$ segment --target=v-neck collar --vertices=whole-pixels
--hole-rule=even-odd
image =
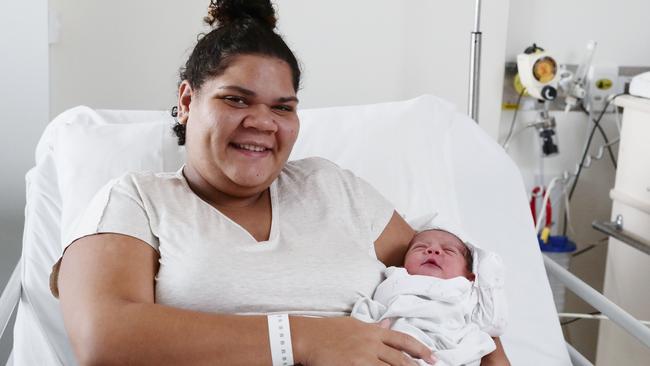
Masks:
[[[279,201],[277,191],[277,179],[273,181],[269,188],[270,201],[271,207],[271,228],[268,240],[257,241],[250,232],[215,207],[204,200],[191,189],[183,173],[184,164],[176,173],[176,176],[182,181],[185,188],[199,201],[201,205],[208,208],[212,212],[217,212],[215,213],[246,234],[253,244],[261,246],[268,246],[269,244],[276,243],[278,238],[279,222]]]

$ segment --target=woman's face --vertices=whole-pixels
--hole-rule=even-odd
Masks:
[[[254,55],[240,55],[232,59],[227,69],[220,75],[207,80],[198,91],[192,90],[187,81],[181,84],[179,95],[181,122],[186,121],[187,168],[198,174],[204,181],[220,192],[237,197],[244,197],[264,191],[279,174],[287,160],[298,135],[299,123],[296,111],[298,101],[292,83],[291,69],[287,63],[276,58]]]

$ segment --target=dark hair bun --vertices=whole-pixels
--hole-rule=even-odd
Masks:
[[[215,26],[215,21],[217,26],[223,26],[229,24],[252,19],[264,25],[267,25],[270,29],[274,29],[276,25],[277,19],[275,15],[275,10],[269,0],[211,0],[208,10],[208,15],[203,19],[209,26]]]

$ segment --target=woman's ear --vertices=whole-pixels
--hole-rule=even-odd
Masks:
[[[180,124],[186,124],[189,116],[190,106],[192,98],[194,92],[191,86],[187,80],[185,80],[179,85],[178,100],[178,116],[177,118]]]

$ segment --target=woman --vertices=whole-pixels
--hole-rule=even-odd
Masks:
[[[372,252],[384,265],[400,265],[413,231],[393,210],[389,203],[366,183],[321,158],[286,163],[300,126],[296,112],[300,71],[295,57],[275,30],[275,14],[269,1],[217,1],[212,2],[207,22],[220,24],[197,43],[181,74],[176,131],[180,143],[187,146],[187,162],[177,173],[129,174],[111,182],[96,195],[69,239],[57,281],[66,328],[81,364],[183,364],[268,365],[279,344],[266,313],[289,314],[293,363],[307,365],[405,365],[413,362],[406,354],[433,362],[431,351],[409,336],[346,317],[359,293],[369,295],[380,281],[383,266],[367,252]],[[507,362],[500,346],[490,361]],[[326,317],[302,317],[297,315],[314,315]]]

